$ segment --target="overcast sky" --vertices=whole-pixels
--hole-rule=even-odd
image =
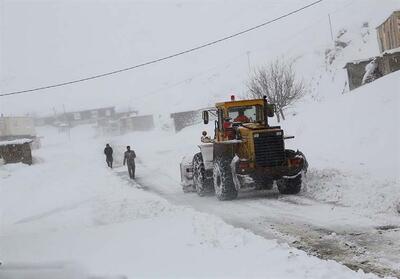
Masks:
[[[1,37],[0,52],[0,88],[2,93],[36,87],[80,78],[134,65],[207,42],[273,18],[311,2],[298,0],[220,1],[169,0],[165,1],[8,1],[0,0]],[[256,65],[260,60],[279,55],[300,45],[322,44],[330,40],[330,35],[327,14],[331,12],[335,33],[340,26],[344,9],[348,6],[358,5],[360,12],[371,13],[362,3],[382,3],[387,6],[395,7],[397,0],[326,0],[326,2],[291,18],[211,48],[144,68],[101,79],[24,95],[0,98],[0,112],[14,115],[26,113],[48,114],[65,106],[69,110],[112,105],[122,109],[130,107],[144,112],[163,109],[170,111],[182,109],[179,100],[187,98],[192,107],[198,103],[207,104],[205,100],[221,91],[243,91],[249,63]],[[176,94],[176,100],[169,102],[168,95]],[[202,77],[201,82],[191,82],[194,77]]]

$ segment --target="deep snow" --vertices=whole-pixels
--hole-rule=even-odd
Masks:
[[[245,230],[232,227],[214,216],[197,212],[188,207],[176,206],[157,196],[137,188],[135,183],[127,183],[106,167],[102,152],[104,139],[94,139],[84,131],[89,127],[73,128],[70,140],[50,129],[41,133],[45,135],[43,148],[34,152],[38,162],[31,166],[19,164],[1,166],[1,257],[3,264],[0,274],[4,278],[13,274],[6,266],[17,263],[50,265],[54,262],[78,263],[86,273],[100,275],[124,275],[128,277],[259,277],[294,278],[375,278],[360,272],[356,273],[333,261],[324,261],[275,241],[264,239]]]

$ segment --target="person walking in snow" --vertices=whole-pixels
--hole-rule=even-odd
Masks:
[[[113,155],[112,157],[113,151],[113,150],[109,144],[106,144],[106,146],[104,150],[104,154],[106,155],[106,162],[108,166],[108,167],[112,168],[113,160]]]
[[[128,172],[131,179],[134,179],[135,177],[135,161],[136,155],[134,151],[130,149],[130,146],[127,146],[127,150],[124,154],[124,158],[123,165],[127,164]]]

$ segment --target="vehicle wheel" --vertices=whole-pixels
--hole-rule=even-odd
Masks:
[[[236,198],[238,194],[233,181],[232,172],[230,164],[230,160],[219,158],[214,162],[213,175],[214,187],[216,196],[220,200],[231,200]]]
[[[211,182],[207,182],[207,180],[205,176],[205,169],[202,154],[198,153],[194,155],[193,160],[193,184],[195,189],[199,196],[203,196],[207,189],[210,183]]]
[[[268,190],[272,189],[273,185],[273,179],[270,178],[270,177],[263,175],[258,175],[254,177],[253,178],[254,182],[257,190]]]
[[[293,178],[286,178],[288,179],[282,178],[284,179],[277,180],[277,185],[278,189],[281,194],[297,194],[300,192],[302,183],[302,176],[300,173],[297,177]]]

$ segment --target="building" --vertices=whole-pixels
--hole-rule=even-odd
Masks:
[[[201,110],[194,110],[192,111],[188,111],[178,112],[170,114],[170,116],[173,120],[174,124],[175,132],[177,132],[181,130],[186,127],[201,123],[202,120],[201,115]]]
[[[154,129],[154,120],[153,115],[140,115],[142,116],[137,116],[123,117],[119,119],[120,129],[120,133],[123,134],[128,132],[139,131],[148,131]]]
[[[153,115],[137,115],[137,111],[126,112],[116,113],[114,118],[110,119],[101,119],[97,122],[96,129],[98,135],[119,135],[131,132],[138,131],[148,131],[154,129],[155,125]]]
[[[114,117],[115,113],[115,108],[113,107],[106,107],[102,108],[99,108],[79,111],[69,112],[60,115],[59,118],[62,122],[65,122],[70,124],[70,126],[74,126],[76,125],[83,124],[96,123],[99,119],[112,118]]]
[[[175,132],[178,132],[186,127],[202,123],[203,119],[202,118],[202,112],[207,109],[210,109],[208,108],[203,108],[203,109],[187,111],[172,113],[171,112],[170,117],[173,121]],[[210,117],[210,122],[216,120],[216,115],[215,115],[211,113],[209,117]]]
[[[378,38],[378,42],[381,53],[382,52],[396,48],[400,47],[400,10],[393,12],[383,23],[376,28]]]
[[[366,66],[373,61],[375,61],[377,65],[375,71],[376,78],[389,74],[400,69],[400,9],[399,11],[395,11],[380,25],[376,29],[378,42],[381,54],[374,57],[367,58],[362,60],[348,62],[344,67],[347,71],[349,89],[352,90],[362,85],[364,76],[366,73]]]
[[[45,125],[53,125],[58,126],[63,123],[69,126],[74,126],[84,124],[96,123],[98,121],[102,119],[111,119],[115,117],[115,107],[103,107],[105,108],[100,108],[69,112],[61,113],[54,116],[50,116],[39,118],[35,120],[36,125],[40,126]]]
[[[375,60],[377,63],[377,71],[380,77],[391,73],[395,71],[400,70],[400,48],[389,51],[385,52],[380,55],[362,60],[348,62],[344,67],[347,71],[349,87],[350,91],[362,85],[362,81],[364,76],[366,72],[365,68],[371,61]]]
[[[6,140],[10,140],[26,138],[31,139],[36,138],[36,132],[33,118],[29,117],[10,117],[0,116],[0,140],[2,141]]]

